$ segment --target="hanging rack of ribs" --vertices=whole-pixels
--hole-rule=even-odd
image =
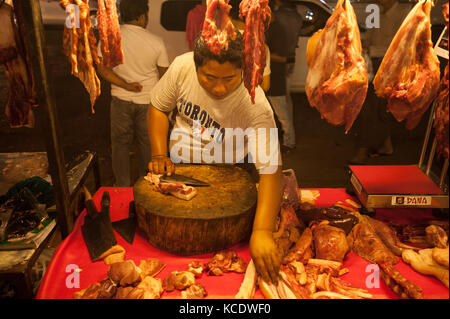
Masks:
[[[123,63],[123,53],[121,47],[121,39],[120,28],[117,11],[116,0],[98,0],[98,4],[97,19],[100,38],[102,57],[102,64],[107,68],[113,68]]]
[[[95,65],[99,65],[99,58],[97,52],[97,41],[93,32],[89,15],[89,9],[88,0],[60,0],[59,3],[64,10],[68,11],[68,15],[72,20],[72,24],[69,28],[66,22],[64,27],[63,42],[64,52],[71,64],[71,74],[78,77],[85,87],[89,94],[90,98],[92,113],[95,113],[94,109],[94,105],[101,92],[100,81],[96,73]],[[79,28],[74,20],[75,11],[74,6],[69,5],[77,5],[79,12]]]

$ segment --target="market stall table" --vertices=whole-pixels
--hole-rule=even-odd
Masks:
[[[72,299],[74,293],[106,277],[109,266],[105,265],[103,261],[91,262],[81,231],[86,211],[82,212],[76,223],[73,231],[58,247],[43,279],[37,298],[42,299]],[[124,247],[126,251],[125,260],[131,259],[137,264],[142,260],[150,257],[157,258],[166,264],[165,268],[155,277],[162,280],[173,271],[187,270],[189,263],[194,260],[202,262],[207,262],[213,257],[213,253],[191,256],[178,256],[158,249],[150,245],[146,240],[143,234],[137,231],[133,246],[129,244],[115,232],[118,244]],[[398,297],[380,280],[379,287],[367,288],[365,283],[374,271],[369,262],[351,252],[346,255],[343,266],[350,271],[341,278],[357,287],[367,289],[375,298],[386,299],[394,299]],[[224,299],[233,298],[238,291],[245,274],[226,273],[221,276],[209,276],[204,273],[197,281],[204,285],[208,294],[206,298]],[[409,280],[421,287],[425,298],[436,299],[449,299],[449,291],[442,283],[433,277],[420,274],[415,271],[408,265],[400,261],[395,267]],[[129,202],[133,200],[133,188],[125,188],[101,187],[92,198],[99,208],[101,197],[104,191],[109,191],[111,198],[110,212],[112,221],[120,220],[127,217]],[[383,220],[389,220],[398,224],[415,223],[423,223],[434,218],[430,209],[378,209],[376,218]],[[348,199],[357,200],[342,189],[319,189],[320,195],[315,202],[317,206],[331,206],[336,202]],[[250,255],[247,241],[229,247],[238,253],[247,263],[250,259]],[[180,298],[180,291],[175,290],[171,292],[163,292],[161,299]],[[262,294],[258,289],[254,298],[263,298]],[[74,275],[74,269],[81,270]],[[79,286],[77,279],[79,274]]]

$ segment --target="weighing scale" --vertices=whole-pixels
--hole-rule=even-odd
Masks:
[[[418,165],[397,165],[375,166],[361,165],[349,166],[351,175],[350,181],[355,192],[360,201],[367,209],[382,208],[449,208],[448,183],[446,180],[449,162],[447,158],[443,164],[439,179],[431,173],[431,169],[433,162],[437,145],[437,141],[435,137],[429,153],[427,166],[423,166],[426,155],[428,144],[433,126],[435,112],[437,104],[435,99],[432,107],[420,159]],[[448,60],[448,32],[446,27],[443,31],[434,49],[438,55]]]
[[[350,166],[351,174],[351,183],[360,202],[367,208],[449,208],[449,196],[427,175],[416,165],[387,165],[385,166]]]

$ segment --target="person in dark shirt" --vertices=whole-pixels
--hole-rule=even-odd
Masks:
[[[267,93],[268,99],[281,125],[281,131],[283,132],[282,151],[295,148],[296,144],[295,139],[295,129],[293,121],[293,108],[292,103],[289,103],[287,97],[287,74],[286,76],[289,51],[287,37],[284,28],[275,15],[272,15],[271,23],[266,34],[266,42],[269,47],[270,52],[271,66],[270,88]]]
[[[293,70],[293,65],[295,62],[296,49],[298,46],[298,42],[300,34],[301,29],[303,25],[303,20],[300,14],[297,12],[295,4],[292,3],[291,0],[274,0],[274,15],[285,32],[286,42],[288,53],[287,52],[289,70],[287,71],[290,72]]]

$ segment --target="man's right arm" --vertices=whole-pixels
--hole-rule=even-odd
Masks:
[[[173,164],[168,155],[167,145],[168,137],[169,121],[167,115],[150,104],[148,109],[147,118],[147,125],[152,157],[151,161],[148,166],[150,172],[156,174],[163,174],[167,171],[169,176],[175,169]]]

